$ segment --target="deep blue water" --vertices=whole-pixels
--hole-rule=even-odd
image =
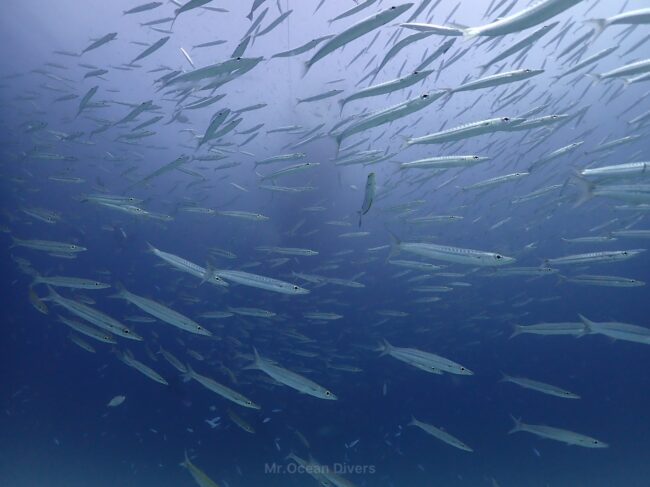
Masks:
[[[648,327],[648,287],[606,287],[572,284],[553,275],[498,277],[493,268],[431,260],[404,252],[389,257],[392,232],[405,242],[426,242],[499,253],[518,259],[512,266],[541,266],[549,258],[585,252],[646,248],[647,239],[620,238],[602,243],[570,244],[562,238],[605,236],[620,229],[648,229],[647,207],[621,211],[617,206],[634,203],[595,196],[579,206],[580,186],[574,173],[588,167],[647,160],[649,125],[628,123],[649,110],[647,82],[600,81],[587,76],[648,58],[650,41],[624,54],[648,35],[648,25],[608,27],[598,38],[585,43],[580,59],[617,44],[616,53],[557,82],[551,78],[573,65],[557,55],[590,29],[584,18],[605,17],[647,6],[643,1],[584,1],[553,19],[561,23],[533,45],[521,66],[547,71],[527,83],[529,94],[494,111],[496,98],[514,93],[521,83],[454,94],[446,104],[441,99],[418,113],[346,139],[342,146],[370,137],[355,150],[379,149],[394,156],[372,165],[335,166],[336,144],[329,131],[342,117],[385,108],[429,90],[452,87],[481,76],[478,66],[539,26],[490,41],[460,39],[430,67],[435,73],[414,88],[349,103],[341,116],[335,98],[297,105],[296,100],[338,88],[347,96],[370,82],[354,86],[380,61],[395,30],[416,8],[316,63],[303,78],[303,64],[316,51],[271,61],[270,56],[346,27],[389,6],[380,0],[358,14],[329,25],[327,21],[356,4],[346,0],[330,0],[314,15],[317,1],[265,1],[255,15],[268,8],[263,27],[289,9],[295,10],[283,23],[248,47],[244,56],[266,58],[253,69],[216,90],[227,96],[210,107],[182,112],[186,118],[170,122],[180,95],[159,87],[157,67],[192,71],[179,49],[186,48],[197,68],[227,60],[251,22],[245,18],[253,1],[213,1],[205,6],[228,9],[227,13],[198,8],[178,16],[171,34],[156,32],[138,23],[174,15],[170,1],[146,13],[121,15],[141,2],[60,1],[56,6],[9,0],[1,22],[0,132],[2,304],[0,486],[191,486],[194,480],[180,464],[186,450],[195,464],[221,486],[317,486],[308,474],[265,472],[273,463],[288,468],[288,453],[365,471],[344,476],[358,486],[649,486],[650,387],[648,345],[591,334],[580,337],[523,335],[509,339],[515,325],[579,320],[579,313],[596,322],[615,321]],[[197,320],[214,334],[207,339],[161,323],[131,323],[127,318],[147,314],[113,296],[115,289],[88,291],[57,288],[64,297],[91,297],[95,308],[119,320],[144,337],[142,342],[121,339],[113,346],[83,338],[97,350],[91,355],[68,340],[69,330],[55,318],[68,312],[48,300],[48,315],[36,312],[27,295],[33,278],[21,270],[15,258],[26,259],[42,275],[84,277],[125,287]],[[494,117],[516,117],[547,103],[538,115],[587,113],[564,123],[536,130],[488,134],[447,145],[405,146],[403,139]],[[302,285],[310,294],[291,296],[234,284],[222,289],[171,268],[147,250],[147,243],[203,266],[242,270]],[[173,170],[143,185],[136,182],[182,155],[206,156],[210,143],[197,151],[190,129],[202,136],[213,114],[224,108],[235,110],[260,103],[266,107],[243,113],[237,130],[212,143],[226,157],[219,161],[191,161],[185,166],[192,174]],[[474,376],[429,374],[375,351],[380,339],[442,355],[472,369]],[[261,372],[243,368],[250,363],[253,350],[333,390],[339,400],[326,402],[272,382]],[[299,151],[319,167],[276,180],[279,185],[317,187],[305,193],[276,193],[260,188],[260,175],[301,161],[254,166],[254,160]],[[260,403],[261,410],[244,409],[182,377],[159,353],[159,345],[204,374]],[[443,0],[424,9],[417,22],[479,25],[490,22],[482,15],[498,2],[466,1],[446,20],[458,2]],[[592,436],[610,445],[607,449],[580,448],[522,433],[509,435],[511,416]],[[596,274],[650,280],[648,252],[616,263],[558,266],[562,275]],[[399,169],[401,163],[427,157],[462,154],[489,155],[489,162],[439,173]],[[410,70],[447,39],[435,35],[409,45],[384,67],[375,82],[397,78],[403,62]],[[487,190],[461,190],[474,182],[526,169],[547,153],[582,140],[579,150],[543,165],[524,178]],[[170,222],[134,215],[82,201],[88,194],[137,196],[143,209],[173,217]],[[74,242],[89,249],[70,260],[12,244],[12,238]],[[553,384],[581,395],[580,400],[565,400],[499,381],[503,372]],[[473,453],[458,450],[408,425],[411,415],[448,431],[472,447]],[[237,316],[219,320],[200,318],[201,313],[251,306],[277,313],[272,319]],[[170,382],[165,387],[121,363],[114,352],[128,350]],[[129,123],[89,137],[102,120],[117,121],[147,99],[159,107]],[[256,221],[183,211],[188,206],[262,213],[269,221]],[[158,113],[164,119],[146,128],[157,133],[130,145],[115,139]],[[317,256],[291,256],[281,264],[259,246],[296,247],[319,251]],[[418,282],[424,272],[396,267],[387,261],[400,258],[447,266]],[[153,43],[168,34],[171,40],[136,67],[120,70],[145,48],[130,41]],[[374,170],[378,188],[372,207],[357,227],[367,176]],[[292,273],[306,273],[361,282],[361,288],[309,283]],[[55,53],[56,49],[78,52],[109,31],[118,39],[77,58]],[[405,220],[430,214],[463,216],[457,222],[410,224]],[[22,211],[41,207],[61,214],[57,224],[46,224]],[[606,152],[589,153],[602,142],[633,135],[642,137]],[[75,118],[81,97],[93,86],[99,87],[93,101],[107,104],[86,109]],[[553,183],[564,187],[523,204],[511,201]],[[306,312],[337,313],[344,318],[323,323],[304,318]],[[488,75],[520,68],[514,55],[489,70]],[[84,79],[84,62],[109,71],[100,78]],[[227,418],[230,409],[256,429],[248,434]],[[287,148],[313,129],[322,137],[297,149]],[[244,147],[242,131],[264,122],[258,136]],[[35,151],[72,156],[75,160],[37,160]],[[644,186],[646,172],[616,182]],[[423,199],[411,214],[390,208]],[[424,285],[451,286],[451,292],[420,292]],[[236,253],[235,260],[209,254],[213,247]],[[265,132],[288,124],[302,127],[294,133]],[[194,45],[219,39],[227,41],[217,47],[189,49]],[[110,409],[105,405],[116,395],[126,395],[124,404]],[[376,312],[388,309],[409,314],[387,319]],[[469,47],[469,51],[447,69],[442,63]],[[348,64],[378,33],[377,41],[348,68]],[[81,177],[80,184],[56,182],[51,177]],[[29,132],[25,123],[46,122],[47,128]],[[543,46],[564,27],[568,33],[558,42]],[[340,238],[340,233],[366,231],[366,237]],[[329,365],[354,366],[359,372],[340,371]],[[439,295],[438,302],[418,303],[416,299]],[[528,2],[517,1],[511,13],[527,8]],[[79,95],[75,100],[53,102],[65,94]],[[48,288],[39,284],[33,288],[44,299]],[[77,130],[84,133],[76,140],[63,140]],[[214,168],[229,161],[241,164],[225,169]],[[221,417],[215,429],[205,421]],[[414,32],[403,28],[398,40]]]

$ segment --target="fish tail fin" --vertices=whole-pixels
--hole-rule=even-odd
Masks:
[[[207,263],[207,266],[204,273],[202,277],[201,284],[212,279],[213,279],[214,275],[215,275],[215,271],[213,267],[210,263]]]
[[[469,28],[460,29],[462,30],[463,38],[466,40],[470,40],[477,36],[479,32],[480,31],[476,28],[469,27]]]
[[[511,414],[510,413],[510,418],[511,418],[513,422],[513,426],[509,432],[508,433],[508,434],[512,434],[519,431],[521,431],[524,429],[522,428],[523,424],[520,418],[516,418]]]
[[[308,61],[306,61],[303,65],[301,76],[303,79],[307,74],[308,72],[311,67],[311,63]]]
[[[245,370],[255,369],[259,369],[261,364],[262,360],[256,348],[254,347],[253,346],[254,358],[254,362],[244,367]]]
[[[382,356],[386,355],[392,351],[394,347],[386,340],[382,339],[375,351],[380,352],[380,356]]]
[[[510,336],[509,335],[509,339],[511,339],[521,334],[522,332],[522,328],[524,328],[520,325],[515,324],[514,326],[513,324],[513,330]]]
[[[362,224],[362,217],[363,213],[361,211],[357,211],[357,212],[359,216],[358,227],[361,228]]]
[[[511,376],[510,376],[502,371],[500,372],[502,377],[500,378],[499,382],[508,382],[511,378]]]
[[[181,374],[181,378],[183,382],[187,382],[191,381],[194,377],[194,371],[189,363],[186,363],[185,368],[186,366],[186,372],[185,372]]]
[[[336,152],[335,157],[338,157],[342,141],[343,141],[343,137],[344,138],[342,133],[339,134],[335,136],[336,146]]]
[[[191,464],[189,457],[187,453],[187,450],[184,450],[184,458],[180,465],[185,468],[189,468],[189,467]]]
[[[60,297],[60,296],[56,290],[52,287],[49,284],[47,287],[48,291],[48,295],[45,297],[40,299],[47,301],[51,300],[54,298]]]
[[[153,245],[148,242],[146,242],[147,246],[147,251],[151,253],[153,253],[157,250]]]
[[[342,115],[343,110],[346,103],[346,100],[344,99],[339,99],[337,102],[339,106],[340,110],[340,115]]]
[[[585,179],[578,171],[574,171],[573,178],[578,184],[579,193],[579,197],[574,204],[573,208],[577,208],[594,197],[595,184]]]
[[[596,18],[592,19],[587,19],[584,21],[593,24],[595,32],[590,41],[591,42],[595,41],[602,33],[606,29],[608,25],[607,19],[601,18]]]
[[[587,334],[594,333],[593,328],[594,322],[588,319],[588,318],[581,314],[578,315],[580,319],[584,325],[584,330],[583,334]]]
[[[388,256],[388,260],[389,259],[394,256],[399,254],[401,241],[398,236],[388,229],[387,228],[388,233],[389,233],[391,238],[390,247],[390,251]]]
[[[108,297],[110,298],[117,299],[124,298],[127,292],[127,290],[126,289],[122,283],[118,281],[115,284],[116,293]]]
[[[409,423],[407,423],[407,426],[416,426],[420,423],[419,422],[412,414]]]

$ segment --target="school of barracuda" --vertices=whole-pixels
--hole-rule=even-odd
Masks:
[[[349,407],[340,385],[364,381],[363,363],[374,359],[398,374],[419,368],[424,387],[445,389],[445,376],[456,375],[463,388],[486,379],[461,346],[436,338],[436,311],[486,301],[487,289],[507,278],[518,281],[522,293],[489,303],[494,335],[504,340],[522,335],[581,337],[584,342],[597,335],[650,346],[650,328],[572,309],[561,322],[527,322],[525,305],[554,299],[570,286],[609,287],[614,300],[646,283],[617,270],[622,261],[644,259],[650,192],[647,140],[650,136],[650,93],[641,89],[650,78],[650,7],[630,8],[625,0],[486,0],[482,1],[424,0],[395,4],[374,0],[247,1],[174,0],[132,6],[119,21],[141,26],[141,40],[123,37],[118,25],[105,24],[86,45],[54,46],[48,63],[31,69],[39,84],[26,83],[27,72],[2,76],[3,94],[24,84],[18,98],[1,97],[21,117],[3,121],[5,131],[32,148],[5,143],[2,164],[6,197],[2,228],[14,262],[24,274],[24,297],[85,352],[103,352],[135,370],[132,379],[167,385],[169,376],[181,375],[191,389],[202,386],[215,394],[243,435],[255,435],[253,424],[274,408],[273,391],[283,387],[295,390],[295,401],[308,409],[313,400],[331,400],[331,414]],[[135,266],[151,275],[151,285],[88,266],[83,276],[65,272],[68,261],[95,255],[93,231],[103,240],[128,237],[125,227],[134,221],[144,236]],[[501,411],[513,417],[513,430],[583,448],[617,448],[596,431],[574,432],[569,414],[565,424],[546,425],[543,418],[525,418],[525,411]],[[424,433],[462,455],[480,455],[471,437],[454,437],[435,416],[416,418],[406,409],[399,422],[415,442]],[[582,398],[569,384],[551,384],[507,370],[501,387],[517,386],[545,395],[539,401]],[[265,70],[286,70],[296,118],[273,117],[277,104],[288,102],[265,83]],[[292,22],[313,23],[312,38],[292,39],[286,51],[270,50],[265,36],[282,35]],[[53,187],[82,212],[92,212],[95,228],[80,228],[81,217],[35,197]],[[595,227],[555,228],[554,217],[561,214],[591,215],[606,215]],[[206,37],[201,27],[210,22],[230,22],[241,27],[241,39]],[[148,85],[148,100],[115,89],[112,78],[120,75]],[[419,326],[419,343],[402,343],[398,329],[416,315],[430,318]],[[301,466],[317,466],[303,432],[295,431],[305,441],[301,451],[282,450]],[[182,464],[201,487],[217,485],[186,454]],[[352,481],[323,469],[312,475],[322,486],[351,486]],[[216,227],[214,241],[192,241],[189,225]],[[483,11],[483,25],[465,25],[461,14],[467,3]],[[609,134],[587,123],[586,115],[616,120]],[[185,446],[200,464],[209,464],[211,453],[193,445]],[[552,297],[526,293],[527,286],[547,281]],[[567,249],[565,253],[547,255],[538,235]],[[333,174],[339,185],[334,193],[321,193],[318,185]],[[196,249],[191,255],[174,249],[171,233]],[[388,289],[381,302],[363,298],[370,289]],[[118,52],[123,64],[105,64],[101,53]],[[176,38],[182,25],[196,27],[197,37]],[[453,84],[446,76],[452,64],[465,78]],[[390,290],[399,286],[411,299],[391,299]],[[316,17],[329,7],[340,13],[324,22]],[[463,317],[468,326],[481,324],[485,314]],[[114,317],[103,310],[119,303],[125,313]],[[252,195],[264,196],[267,205],[251,207]],[[106,118],[106,107],[117,108],[122,117]],[[162,288],[173,290],[176,300],[160,298]],[[383,267],[386,281],[367,273]],[[234,225],[240,242],[225,238]],[[107,405],[118,407],[126,398],[118,395]],[[241,259],[249,245],[256,260]],[[619,103],[633,89],[634,103]],[[592,20],[595,8],[610,16]],[[275,238],[264,226],[277,225]],[[267,150],[250,149],[254,140]],[[293,311],[278,313],[277,303]],[[111,151],[94,149],[110,143]]]

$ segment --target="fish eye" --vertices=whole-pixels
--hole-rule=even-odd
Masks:
[[[199,325],[197,328],[197,330],[202,330],[202,327]]]
[[[474,161],[475,160],[479,159],[479,156],[473,156]]]
[[[246,402],[247,405],[251,405],[252,403],[252,401],[248,400]]]
[[[461,371],[466,371],[466,368],[462,366],[460,368]]]
[[[495,256],[497,260],[499,260],[503,257],[499,254],[498,254]]]
[[[237,60],[238,60],[238,61],[242,59],[241,56],[239,56],[235,59]]]
[[[531,70],[529,69],[525,69],[526,74],[527,73],[531,72]]]
[[[422,98],[428,98],[428,94],[424,94],[423,93]]]
[[[298,286],[294,285],[293,288],[294,290],[298,290],[300,288]]]
[[[397,7],[393,6],[389,8],[391,9],[389,10],[392,10],[397,9],[395,8]]]
[[[415,75],[419,74],[419,71],[414,71],[413,75],[414,74]]]
[[[501,119],[503,120],[502,121],[506,122],[510,121],[510,118],[509,117],[505,117]]]
[[[329,391],[325,391],[325,395],[329,397],[330,395],[331,397],[331,392]]]
[[[126,329],[125,329],[122,331],[126,334],[129,334],[130,332],[130,330]]]
[[[628,255],[628,252],[627,251],[623,251],[623,255]]]
[[[71,249],[75,249],[77,248],[76,245],[72,244],[71,244],[69,248]]]

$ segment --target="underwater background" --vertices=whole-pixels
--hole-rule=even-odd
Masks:
[[[417,32],[399,23],[417,22],[462,28],[486,24],[529,7],[530,1],[416,1],[406,12],[331,53],[305,71],[305,64],[320,47],[292,56],[271,58],[322,36],[333,35],[393,5],[388,2],[266,0],[247,18],[255,1],[215,0],[177,14],[179,5],[166,1],[139,12],[123,14],[145,2],[5,0],[0,25],[0,148],[2,296],[0,486],[170,486],[215,485],[235,487],[332,485],[385,486],[650,486],[650,347],[644,331],[597,332],[588,326],[574,336],[512,335],[515,326],[588,320],[648,327],[650,256],[646,251],[627,259],[553,265],[553,258],[588,253],[644,249],[650,235],[616,236],[616,231],[649,230],[647,171],[585,181],[584,169],[650,160],[649,83],[590,77],[650,57],[649,23],[608,26],[600,35],[587,20],[649,7],[645,1],[584,0],[533,27],[498,37],[429,35],[404,46],[372,79],[367,77],[396,42]],[[58,316],[80,320],[56,302],[38,276],[72,276],[106,282],[111,288],[92,290],[56,287],[56,293],[109,315],[143,337],[141,342],[116,336],[113,345],[81,337],[95,352],[82,349]],[[429,92],[456,87],[471,79],[522,68],[545,70],[527,81],[446,94],[421,110],[337,141],[337,124],[352,114],[359,118]],[[559,123],[456,139],[444,144],[409,144],[408,139],[495,117],[530,118],[566,114]],[[173,85],[173,77],[228,60],[261,14],[240,57],[261,58],[248,72],[233,72],[207,91],[195,82]],[[443,356],[472,370],[473,376],[429,373],[380,352],[382,340]],[[450,38],[456,41],[426,68],[434,71],[421,83],[387,94],[353,100],[342,109],[336,101],[369,86],[405,76]],[[281,366],[332,390],[338,400],[323,400],[282,385],[250,366],[254,350]],[[213,335],[208,337],[179,329],[114,296],[121,285],[197,321]],[[512,256],[516,262],[501,266],[467,264],[407,250],[412,241]],[[552,426],[602,440],[608,448],[584,448],[522,432],[513,435],[511,415],[529,424]],[[159,353],[161,347],[198,372],[252,399],[261,409],[243,408],[186,377]],[[296,295],[235,283],[212,285],[220,269],[240,270],[293,283],[310,292]],[[402,164],[425,158],[463,154],[490,157],[475,165],[445,169],[404,169]],[[482,72],[479,66],[549,22],[559,22],[531,46]],[[502,381],[503,373],[555,385],[581,396],[571,401]],[[322,480],[292,468],[291,453],[322,465],[343,466],[341,478]],[[474,451],[462,451],[408,424],[412,416],[458,437]],[[180,272],[156,256],[149,245],[202,266],[206,277]],[[232,130],[197,147],[216,113],[229,108],[225,123],[242,118]],[[87,249],[73,254],[29,248],[28,240],[74,243]],[[160,384],[119,361],[128,350],[168,382]],[[634,278],[634,284],[584,285],[571,278],[584,275]],[[560,79],[554,78],[589,56],[614,46],[618,49],[592,65]],[[519,171],[530,174],[486,188],[468,188],[474,183]],[[274,171],[306,162],[319,163],[287,175],[266,177]],[[578,141],[577,149],[536,166],[547,154]],[[117,33],[115,40],[78,54],[106,33]],[[134,58],[166,36],[165,44],[136,62]],[[273,156],[298,153],[294,160],[258,163]],[[368,6],[333,23],[327,21],[364,3]],[[297,102],[335,89],[342,92],[315,101]],[[251,316],[241,307],[269,311],[269,317]],[[148,100],[152,103],[131,120],[121,121]],[[420,222],[411,219],[432,215],[458,217]],[[372,171],[377,186],[370,195],[365,182]],[[508,267],[526,268],[521,275],[502,275]],[[185,107],[198,99],[213,103],[197,109]],[[134,201],[100,199],[95,195],[132,197]],[[183,156],[183,165],[154,172]],[[126,396],[123,404],[106,406],[114,396]],[[291,9],[267,34],[260,31]],[[517,199],[556,185],[527,201]],[[137,125],[159,116],[150,126],[134,130]],[[433,271],[414,262],[441,266]],[[222,318],[201,316],[219,310]]]

